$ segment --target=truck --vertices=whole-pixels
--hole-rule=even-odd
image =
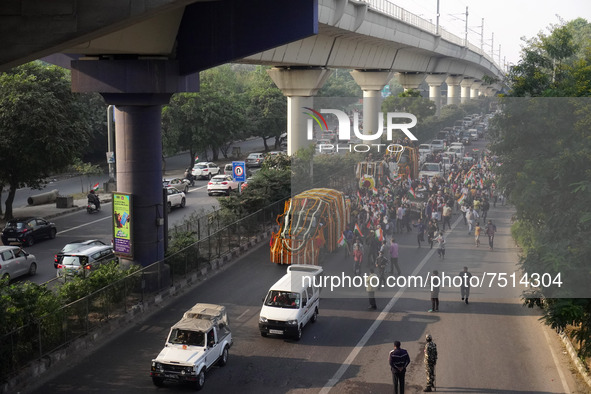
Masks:
[[[277,232],[272,233],[270,252],[271,261],[277,264],[307,264],[318,265],[319,252],[322,248],[332,253],[338,246],[338,241],[350,221],[350,202],[342,192],[333,189],[323,188],[314,188],[301,193],[286,201],[283,213],[276,218],[279,228]]]
[[[229,350],[233,343],[232,335],[225,307],[220,305],[199,303],[188,310],[178,322],[171,327],[163,349],[152,362],[150,375],[154,385],[159,387],[163,386],[165,381],[169,381],[193,385],[195,389],[199,390],[203,388],[205,381],[205,373],[215,365],[225,366],[228,360]]]

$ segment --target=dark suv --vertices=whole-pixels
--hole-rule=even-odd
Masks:
[[[48,238],[52,239],[56,237],[57,231],[55,224],[42,218],[27,217],[25,218],[17,218],[9,220],[2,232],[1,238],[4,245],[17,244],[24,244],[31,247],[38,239]]]

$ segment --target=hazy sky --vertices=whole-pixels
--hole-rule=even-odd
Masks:
[[[581,17],[591,22],[591,0],[440,0],[440,25],[449,32],[463,38],[465,30],[465,19],[466,5],[468,9],[468,40],[479,48],[481,44],[481,34],[482,18],[484,18],[484,51],[491,55],[491,42],[493,42],[494,58],[498,64],[499,58],[499,43],[501,47],[500,65],[504,66],[503,62],[516,63],[519,59],[522,42],[521,37],[531,38],[541,31],[548,33],[547,26],[560,23],[559,17],[567,21]],[[389,0],[393,3],[411,12],[435,23],[436,19],[437,0]],[[490,39],[494,31],[494,41]]]

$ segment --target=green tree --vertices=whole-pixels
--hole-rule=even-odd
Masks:
[[[12,205],[16,191],[20,187],[40,188],[44,183],[44,179],[53,172],[64,168],[80,155],[87,146],[90,127],[85,115],[87,113],[78,95],[71,92],[69,75],[66,70],[53,66],[45,66],[38,62],[32,62],[0,74],[0,182],[10,186],[6,202],[5,218],[10,220],[13,216]]]
[[[247,74],[246,84],[248,103],[246,113],[248,125],[248,130],[250,135],[262,137],[266,152],[269,150],[268,141],[271,137],[275,139],[274,144],[275,149],[279,148],[281,134],[286,133],[287,115],[287,99],[277,87],[269,76],[266,71],[268,67],[259,66],[253,71]]]
[[[524,273],[547,273],[563,282],[561,286],[542,287],[532,294],[523,294],[527,305],[544,305],[544,322],[561,331],[572,325],[573,335],[579,342],[581,356],[591,356],[591,301],[585,293],[591,280],[588,264],[591,247],[591,141],[588,134],[591,127],[591,103],[587,97],[591,95],[591,29],[586,21],[578,19],[553,27],[548,35],[540,34],[534,39],[528,41],[522,52],[521,61],[509,71],[510,96],[527,98],[506,98],[501,100],[502,114],[496,116],[491,133],[491,149],[503,164],[497,169],[499,186],[505,190],[516,211],[512,234],[522,250],[520,262]]]
[[[163,108],[162,117],[164,150],[170,154],[185,150],[190,152],[192,161],[196,153],[205,152],[207,157],[207,149],[211,150],[214,160],[218,160],[220,149],[226,158],[229,144],[237,139],[244,138],[244,97],[243,88],[230,65],[224,65],[201,73],[200,93],[182,93],[173,95],[169,104]]]

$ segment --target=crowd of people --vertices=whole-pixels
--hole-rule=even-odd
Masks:
[[[386,274],[402,274],[398,261],[398,248],[396,237],[415,233],[418,249],[425,243],[431,248],[436,247],[440,259],[445,259],[445,230],[451,230],[453,214],[462,214],[469,235],[474,234],[476,247],[480,247],[480,238],[484,233],[488,237],[490,251],[494,246],[495,225],[487,216],[492,203],[494,207],[501,196],[496,187],[493,167],[497,165],[496,159],[486,155],[474,157],[473,163],[461,160],[454,161],[443,177],[413,179],[409,176],[392,175],[385,170],[376,177],[364,177],[361,173],[358,190],[349,190],[351,201],[351,223],[344,232],[346,243],[346,255],[352,257],[354,274],[359,275],[373,268],[378,278],[383,279]],[[388,168],[387,162],[390,158],[386,156],[384,168]]]

